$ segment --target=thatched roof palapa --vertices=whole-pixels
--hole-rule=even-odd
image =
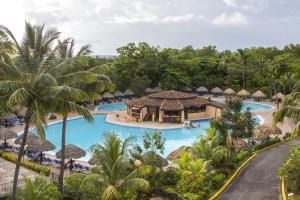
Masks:
[[[30,143],[29,143],[26,149],[27,150],[33,152],[41,152],[54,150],[56,148],[53,144],[46,140],[44,140],[38,139],[34,141]]]
[[[86,154],[86,152],[82,149],[78,147],[77,146],[72,144],[69,144],[65,146],[65,158],[68,159],[78,159],[85,156]],[[60,159],[61,157],[61,150],[56,153],[56,157]]]
[[[31,132],[28,132],[26,140],[26,143],[24,144],[28,144],[27,145],[37,140],[39,140],[39,137]],[[18,136],[15,141],[15,144],[19,144],[20,145],[22,141],[23,137],[23,134],[22,134]]]
[[[149,94],[151,93],[155,93],[163,91],[161,90],[162,89],[158,87],[152,88],[148,88],[150,87],[146,88],[145,92]]]
[[[1,140],[5,140],[15,138],[18,136],[16,132],[15,134],[15,132],[10,130],[6,128],[1,128],[0,131],[0,138]]]
[[[168,160],[173,160],[180,159],[182,155],[188,151],[188,149],[187,151],[188,146],[182,146],[180,147],[169,154],[166,158]]]
[[[212,89],[211,92],[212,93],[216,94],[220,94],[224,92],[223,91],[221,88],[217,87],[216,87]]]
[[[275,127],[270,124],[264,124],[259,126],[254,130],[254,134],[253,138],[257,140],[262,140],[270,137],[268,136],[270,135],[281,135],[282,133],[281,129],[279,127]]]
[[[134,94],[134,92],[132,90],[128,89],[126,89],[124,93],[125,96],[133,96]]]
[[[244,89],[240,90],[237,94],[237,96],[241,97],[245,97],[250,96],[250,94],[247,90]]]
[[[281,100],[282,100],[286,97],[285,96],[283,93],[279,92],[278,94],[277,92],[277,98]],[[274,101],[276,99],[276,95],[275,94],[272,98]]]
[[[259,91],[257,91],[251,95],[253,96],[251,97],[258,98],[265,98],[266,96],[263,92]]]
[[[88,162],[90,165],[96,165],[97,164],[97,160],[95,156],[92,156]]]
[[[113,96],[110,92],[105,92],[102,96],[102,97],[107,99],[112,98],[114,98],[114,94]]]
[[[121,97],[125,96],[121,91],[117,90],[116,90],[113,95],[116,97]]]
[[[193,94],[171,90],[169,91],[165,91],[157,93],[153,93],[138,99],[126,101],[125,104],[129,106],[138,108],[149,107],[157,107],[161,109],[161,110],[172,111],[181,111],[181,110],[193,107],[197,107],[201,106],[208,105],[221,109],[224,108],[224,104],[193,95]]]
[[[192,92],[192,89],[189,87],[183,87],[182,90],[184,92]]]
[[[0,120],[9,120],[17,117],[17,115],[14,115],[16,114],[9,112],[5,112],[7,113],[3,113],[0,117]]]
[[[197,92],[203,93],[208,92],[208,89],[205,87],[203,86],[201,86],[197,88],[196,91]]]
[[[223,92],[227,95],[235,95],[236,93],[233,89],[229,88],[227,89]]]

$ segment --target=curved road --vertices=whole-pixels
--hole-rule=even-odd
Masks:
[[[264,152],[258,154],[256,158],[250,162],[250,163],[219,198],[219,200],[276,200],[280,199],[280,179],[277,173],[278,168],[287,160],[289,155],[289,151],[291,147],[300,144],[300,139],[290,141],[279,145]]]

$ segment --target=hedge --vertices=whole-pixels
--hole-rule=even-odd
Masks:
[[[269,140],[268,142],[258,145],[253,148],[254,151],[257,151],[264,148],[275,144],[281,142],[281,140],[279,139],[271,139],[273,140]]]
[[[50,169],[46,167],[29,161],[23,160],[22,159],[21,164],[22,166],[32,170],[38,173],[48,176],[50,175]],[[11,162],[16,163],[17,159],[17,158],[14,154],[7,152],[0,152],[0,157]]]

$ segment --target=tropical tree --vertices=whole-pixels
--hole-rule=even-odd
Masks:
[[[290,118],[295,124],[295,126],[292,131],[292,136],[296,137],[294,136],[300,135],[300,92],[296,92],[286,96],[280,106],[280,108],[275,114],[273,118],[273,123],[275,126],[278,122],[282,122],[285,118]]]
[[[93,156],[96,160],[96,167],[92,171],[93,174],[87,177],[86,181],[91,180],[98,180],[98,187],[100,187],[102,191],[101,200],[115,200],[122,199],[129,192],[136,194],[139,192],[148,192],[150,187],[148,182],[140,177],[145,177],[151,173],[152,173],[152,167],[144,165],[130,172],[129,155],[129,147],[131,144],[132,138],[126,138],[123,142],[114,132],[107,132],[105,136],[103,144],[96,144],[91,147],[91,151]]]
[[[7,98],[7,106],[15,106],[26,107],[24,135],[18,155],[14,177],[13,192],[13,199],[16,199],[17,185],[21,159],[23,155],[30,123],[35,126],[40,136],[44,139],[45,135],[43,124],[46,124],[46,116],[51,109],[51,105],[55,105],[56,101],[51,95],[50,90],[58,86],[56,81],[49,73],[44,73],[44,69],[48,66],[53,64],[53,58],[55,51],[52,47],[53,42],[58,38],[59,34],[55,29],[44,30],[44,26],[34,26],[27,22],[26,22],[24,38],[21,43],[17,41],[11,31],[5,27],[1,26],[1,30],[10,36],[17,50],[17,55],[15,63],[0,61],[1,66],[0,71],[2,79],[0,82],[0,90],[3,95],[2,98]]]
[[[56,185],[49,182],[46,177],[41,176],[37,176],[34,180],[29,179],[31,178],[25,177],[25,186],[18,192],[18,196],[17,199],[20,200],[56,200],[60,198],[61,196],[60,192],[58,190]]]
[[[246,71],[247,69],[250,57],[250,53],[248,49],[238,49],[237,52],[239,60],[240,67],[241,67],[243,87],[245,90],[246,86],[246,75],[247,71]]]
[[[4,30],[0,30],[0,60],[6,62],[11,62],[11,57],[15,52],[15,50],[13,42],[10,41],[8,36],[5,32]]]

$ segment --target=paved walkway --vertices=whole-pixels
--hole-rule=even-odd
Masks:
[[[287,160],[289,155],[289,151],[292,146],[300,144],[300,140],[299,138],[295,141],[290,141],[286,143],[278,145],[278,146],[257,155],[257,156],[243,171],[233,182],[231,186],[222,194],[219,200],[273,200],[280,199],[280,179],[277,173],[278,168]]]
[[[15,169],[15,164],[11,162],[5,160],[1,158],[0,159],[0,197],[2,193],[3,194],[4,194],[11,190],[13,180]],[[32,177],[37,175],[37,173],[36,173],[31,170],[30,170],[23,167],[20,168],[19,179],[19,185],[23,183],[24,177],[24,176],[28,177]]]

